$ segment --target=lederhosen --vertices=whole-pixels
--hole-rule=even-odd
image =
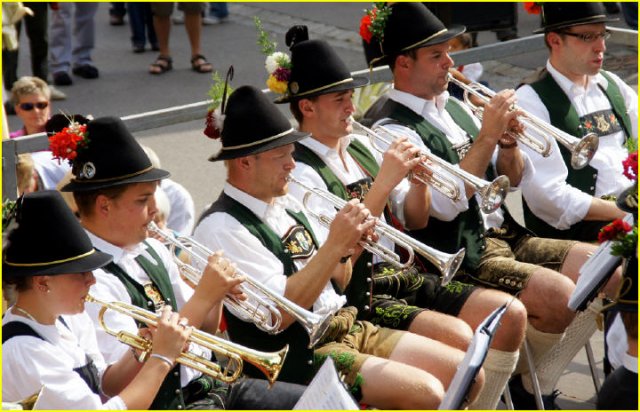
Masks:
[[[147,246],[147,251],[158,264],[154,264],[141,255],[135,258],[136,262],[141,266],[155,287],[153,291],[145,287],[132,278],[116,264],[112,262],[102,268],[107,272],[117,277],[125,287],[131,299],[131,303],[135,306],[146,309],[152,312],[156,312],[157,296],[155,301],[149,294],[158,292],[163,303],[176,309],[175,298],[169,275],[160,257],[152,247],[145,242]],[[167,375],[160,388],[156,397],[149,409],[184,409],[188,400],[181,386],[180,371],[180,365],[176,365]],[[213,386],[213,381],[208,377],[203,375],[192,383],[196,386]],[[143,323],[136,321],[138,327],[146,327]],[[202,392],[203,396],[207,392],[206,388]]]
[[[600,137],[609,136],[623,129],[628,139],[631,135],[631,121],[627,113],[624,99],[613,78],[604,71],[599,72],[609,82],[606,89],[599,85],[611,105],[612,109],[605,110],[580,117],[564,92],[550,74],[544,69],[539,79],[530,84],[549,112],[551,124],[573,136],[581,137],[589,133],[595,133]],[[568,229],[560,230],[551,226],[534,214],[523,199],[524,216],[527,227],[539,236],[550,238],[595,241],[601,228],[609,223],[609,221],[581,221],[574,224]],[[567,183],[593,196],[595,192],[598,170],[588,165],[578,171],[571,166],[571,154],[567,148],[562,145],[558,144],[559,148],[568,171]]]
[[[21,336],[31,336],[45,341],[47,340],[35,331],[35,330],[25,323],[18,321],[11,321],[2,326],[2,344],[14,337]],[[74,373],[75,372],[85,381],[92,392],[98,395],[100,394],[100,382],[97,369],[93,361],[89,356],[85,354],[86,361],[85,365],[77,368],[73,368]],[[67,329],[68,326],[61,316],[59,319]]]
[[[365,250],[354,265],[351,281],[346,294],[349,304],[359,304],[359,319],[366,320],[381,326],[407,330],[414,318],[428,306],[424,297],[427,289],[432,289],[434,284],[440,284],[437,274],[424,272],[424,263],[416,256],[416,265],[410,269],[400,271],[385,263],[379,263],[372,269],[372,254]],[[367,148],[355,138],[346,149],[367,176],[365,183],[361,180],[349,185],[345,186],[320,157],[304,145],[296,143],[294,157],[296,161],[306,164],[315,170],[325,183],[329,191],[345,200],[356,197],[363,200],[379,170],[379,165]],[[401,230],[401,224],[395,221],[387,204],[384,211],[385,219]],[[366,190],[362,189],[366,184]]]
[[[278,379],[286,382],[302,384],[308,384],[316,371],[313,354],[313,349],[308,348],[309,342],[309,336],[299,322],[295,322],[275,336],[259,330],[253,323],[246,322],[233,315],[225,306],[224,311],[228,334],[234,342],[256,349],[264,351],[278,351],[289,343],[289,351]],[[200,221],[211,214],[217,212],[229,214],[239,222],[282,262],[285,276],[289,277],[297,271],[293,257],[299,244],[295,245],[290,244],[293,239],[289,236],[282,239],[245,206],[228,196],[223,192],[220,196],[201,217]],[[287,210],[288,214],[298,223],[288,234],[298,238],[303,235],[305,242],[311,241],[316,250],[318,244],[307,219],[302,213],[297,213]],[[251,365],[244,364],[244,373],[254,378],[263,378],[263,374]]]
[[[463,246],[466,252],[460,271],[464,274],[468,275],[470,280],[476,283],[484,283],[479,279],[473,277],[486,246],[485,236],[494,232],[485,233],[484,225],[480,209],[475,196],[471,196],[468,201],[468,210],[462,212],[450,222],[441,220],[431,216],[427,228],[411,232],[412,236],[429,245],[447,253],[455,253]],[[433,154],[452,164],[459,164],[461,157],[444,133],[407,107],[388,98],[381,107],[377,109],[375,114],[368,113],[366,117],[373,122],[387,118],[416,132]],[[472,118],[455,99],[449,98],[445,108],[454,120],[466,133],[473,142],[480,131]],[[507,209],[503,205],[504,219],[501,232],[510,234],[504,240],[513,248],[523,237],[531,233],[523,228],[512,218]],[[489,285],[501,289],[511,290],[504,280],[499,283]],[[485,173],[490,179],[495,175],[490,166]]]

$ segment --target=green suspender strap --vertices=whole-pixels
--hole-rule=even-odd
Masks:
[[[546,70],[541,78],[530,85],[538,95],[549,112],[551,124],[556,127],[574,136],[579,137],[583,136],[583,128],[578,114],[566,95],[550,74]],[[524,216],[527,227],[541,237],[565,239],[573,239],[589,241],[595,240],[600,229],[607,222],[593,221],[583,221],[575,224],[566,230],[560,230],[553,227],[535,215],[523,199]],[[558,145],[568,171],[567,183],[590,195],[594,195],[598,173],[597,169],[588,165],[578,171],[571,166],[571,153],[562,145]],[[608,87],[604,92],[611,104],[616,117],[629,137],[630,134],[630,121],[625,109],[623,97],[613,79],[603,71],[600,71],[608,81]]]
[[[156,251],[145,241],[146,250],[158,264],[154,264],[147,259],[140,255],[135,259],[140,265],[151,280],[162,296],[164,302],[176,310],[175,297],[168,273]],[[180,373],[180,368],[177,364],[172,371],[168,373],[160,388],[156,397],[151,405],[150,409],[167,409],[172,410],[185,408],[185,401],[181,390]],[[155,312],[155,306],[153,302],[147,295],[143,286],[133,279],[119,266],[112,262],[103,268],[104,270],[114,275],[122,282],[131,298],[133,305],[150,311]],[[137,321],[138,327],[143,327],[144,325]]]
[[[359,318],[363,318],[371,307],[372,283],[372,254],[365,250],[354,264],[351,280],[343,293],[347,298],[348,304],[357,308]],[[345,200],[350,200],[345,186],[320,157],[304,145],[296,143],[294,155],[295,160],[308,165],[318,173],[327,186],[329,192]],[[359,164],[372,178],[376,176],[379,168],[375,159],[364,145],[354,139],[347,150]]]
[[[304,328],[297,322],[292,323],[287,329],[275,335],[269,334],[258,329],[253,323],[245,322],[232,314],[226,307],[224,311],[230,337],[233,341],[245,346],[264,351],[274,351],[282,349],[286,344],[290,345],[287,357],[278,379],[283,381],[302,384],[308,384],[315,372],[313,361],[313,350],[308,348],[309,338]],[[201,219],[215,212],[227,213],[237,220],[270,251],[283,263],[284,275],[290,276],[297,271],[293,260],[287,252],[279,236],[245,206],[228,196],[223,192],[218,199],[203,215]],[[309,232],[317,248],[318,243],[304,214],[287,211],[291,216]],[[264,379],[264,375],[255,367],[245,363],[244,373],[251,377]]]

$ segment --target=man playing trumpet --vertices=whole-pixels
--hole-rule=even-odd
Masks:
[[[353,134],[352,114],[356,111],[352,102],[353,89],[366,85],[366,79],[352,77],[337,53],[323,40],[309,40],[305,26],[293,26],[286,36],[295,40],[290,44],[292,65],[290,82],[297,84],[297,90],[291,88],[278,102],[288,102],[301,131],[311,134],[296,144],[296,168],[292,173],[296,180],[309,187],[327,191],[345,199],[359,198],[374,215],[386,221],[399,221],[403,227],[416,230],[427,226],[432,198],[442,196],[424,183],[424,179],[404,179],[410,172],[423,173],[420,163],[425,161],[418,155],[419,149],[405,138],[395,140],[381,157],[364,136]],[[437,274],[419,273],[419,264],[398,271],[367,252],[351,256],[355,268],[347,293],[349,304],[358,305],[359,317],[381,326],[410,331],[465,350],[473,329],[494,309],[512,298],[506,293],[475,287],[455,280],[443,287]],[[489,368],[485,370],[487,380],[478,400],[471,408],[494,409],[518,358],[518,349],[524,337],[526,311],[519,301],[514,301],[507,312],[489,353]],[[318,214],[332,215],[331,207],[319,197],[307,205]],[[291,194],[300,199],[306,194],[301,185],[291,184]],[[377,240],[391,250],[397,246],[384,237]],[[455,183],[463,192],[464,186],[455,179]]]
[[[255,343],[261,350],[272,350],[286,343],[290,345],[289,355],[280,376],[283,380],[306,383],[313,376],[315,364],[331,355],[352,392],[359,401],[381,409],[432,409],[438,406],[463,356],[463,352],[427,338],[407,332],[378,327],[368,322],[356,320],[357,310],[353,307],[344,307],[346,300],[342,292],[351,279],[351,256],[356,244],[373,226],[369,211],[356,200],[349,202],[335,217],[328,232],[314,225],[301,211],[302,206],[288,194],[288,178],[295,165],[293,158],[293,143],[305,137],[306,133],[295,131],[287,120],[261,91],[249,86],[243,86],[234,91],[220,107],[226,107],[223,124],[218,120],[214,126],[221,131],[222,149],[218,154],[211,157],[211,161],[226,161],[227,177],[223,192],[204,215],[195,230],[194,238],[211,250],[223,249],[225,253],[240,269],[299,305],[319,314],[336,313],[331,325],[314,350],[307,347],[309,340],[306,332],[284,312],[280,334],[269,335],[225,310],[229,334],[233,340],[243,344]],[[482,384],[484,375],[480,374],[469,398],[474,399]]]
[[[396,123],[385,126],[408,137],[412,143],[477,176],[499,173],[507,175],[514,186],[533,172],[530,160],[518,148],[517,142],[507,131],[517,125],[516,120],[522,113],[514,109],[516,101],[513,89],[499,92],[485,105],[482,124],[478,125],[469,110],[448,96],[449,69],[453,66],[447,41],[464,31],[464,27],[446,28],[424,5],[416,3],[395,3],[377,16],[388,16],[383,25],[381,45],[383,57],[393,72],[394,88],[388,92],[386,101],[368,112],[367,116],[375,121]],[[533,350],[534,361],[541,381],[552,388],[567,364],[595,330],[595,317],[602,304],[597,301],[586,311],[577,316],[566,307],[581,266],[595,246],[569,241],[537,238],[518,225],[504,207],[488,215],[480,211],[473,189],[469,185],[461,206],[442,197],[445,204],[439,207],[434,201],[428,229],[416,233],[416,237],[449,253],[465,246],[467,255],[461,269],[472,281],[516,294],[524,304],[528,313],[527,338]],[[544,398],[551,407],[552,395]],[[522,375],[526,386],[530,383],[527,376]],[[532,402],[523,407],[536,408]],[[616,286],[609,284],[610,292]]]
[[[210,256],[201,281],[194,291],[182,280],[168,250],[157,240],[148,238],[148,226],[157,212],[154,195],[159,180],[169,176],[169,172],[153,167],[148,157],[119,118],[107,117],[90,121],[85,128],[72,124],[66,133],[75,133],[79,140],[77,153],[58,147],[57,135],[52,137],[52,145],[61,150],[53,153],[76,153],[72,161],[74,178],[61,190],[73,192],[82,224],[95,248],[114,256],[114,262],[95,272],[96,282],[91,289],[91,295],[104,302],[121,302],[155,312],[167,305],[173,306],[194,327],[213,333],[217,331],[220,318],[222,299],[228,294],[239,294],[238,286],[243,278],[233,277],[234,271],[228,260],[218,255]],[[285,383],[276,385],[270,391],[266,380],[249,379],[227,386],[194,369],[174,364],[150,409],[218,408],[243,409],[292,409],[305,387]],[[108,362],[123,356],[131,349],[103,330],[100,324],[97,305],[91,305],[88,311],[95,324],[100,350]],[[109,310],[104,317],[106,324],[112,329],[137,334],[139,326],[131,317]],[[140,361],[128,369],[129,376],[135,376],[143,365],[136,350],[131,350],[132,355]],[[188,351],[208,359],[212,353],[196,345],[191,345]]]

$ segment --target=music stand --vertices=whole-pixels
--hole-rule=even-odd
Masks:
[[[468,349],[441,403],[438,408],[440,410],[456,410],[461,409],[463,403],[467,397],[469,390],[487,355],[492,340],[503,316],[512,301],[512,300],[498,308],[488,315],[482,323],[477,327]]]

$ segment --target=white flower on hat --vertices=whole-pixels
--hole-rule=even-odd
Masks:
[[[276,71],[278,67],[285,66],[291,61],[289,55],[283,52],[276,52],[266,57],[265,67],[268,73],[271,74]]]

